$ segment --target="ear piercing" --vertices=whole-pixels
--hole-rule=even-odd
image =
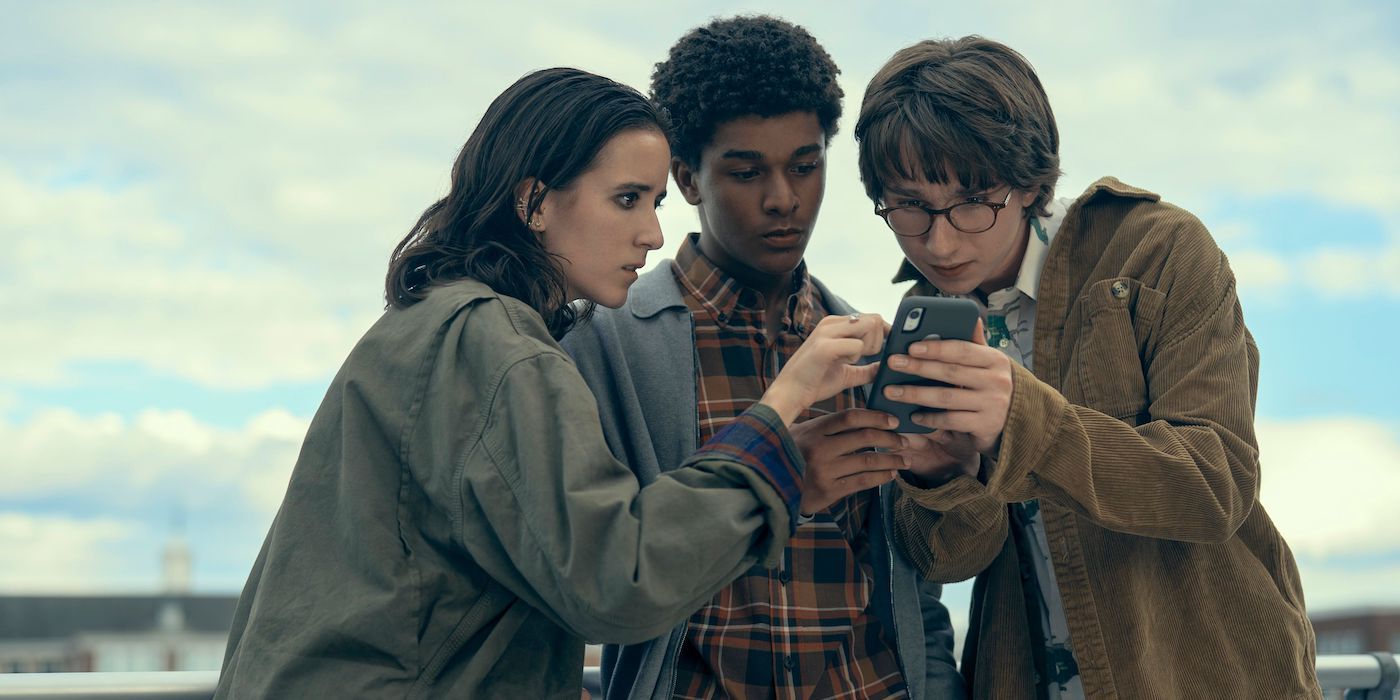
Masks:
[[[516,201],[515,209],[523,218],[527,213],[527,209],[525,199],[521,199]],[[538,220],[533,217],[531,217],[529,221],[525,222],[528,228],[537,231],[543,231],[542,225]]]

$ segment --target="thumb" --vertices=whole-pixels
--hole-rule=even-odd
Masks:
[[[857,366],[847,366],[847,371],[845,376],[847,388],[864,385],[873,382],[881,365],[879,362],[873,362],[869,364]]]
[[[979,318],[976,323],[973,334],[972,342],[979,345],[986,346],[988,345],[986,337],[984,321],[980,318]]]

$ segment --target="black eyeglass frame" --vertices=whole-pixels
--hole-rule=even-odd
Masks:
[[[1008,206],[1011,195],[1016,191],[1013,186],[1008,191],[1002,203],[986,202],[960,202],[944,209],[936,209],[922,205],[907,205],[892,207],[881,207],[877,204],[874,210],[875,214],[881,217],[893,233],[898,236],[912,238],[922,237],[930,232],[937,216],[942,215],[954,229],[964,233],[977,234],[989,230],[995,226],[1000,210]],[[968,230],[959,226],[953,221],[951,214],[952,210],[966,206],[989,207],[993,211],[992,222],[984,228],[976,230]],[[889,218],[889,214],[900,209],[920,209],[928,214],[928,226],[918,234],[907,234],[897,231]]]

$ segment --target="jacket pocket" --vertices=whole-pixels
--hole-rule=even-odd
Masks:
[[[493,580],[487,580],[485,589],[454,627],[446,640],[432,655],[421,671],[418,679],[409,693],[409,698],[428,697],[433,686],[442,675],[447,666],[473,637],[477,636],[508,607],[515,597],[508,589]],[[517,627],[522,623],[525,615],[517,615],[514,620],[507,621],[503,620],[497,621],[497,625],[508,624]],[[495,627],[488,632],[513,635],[514,630],[505,630]]]
[[[1134,425],[1146,422],[1150,395],[1146,372],[1156,340],[1155,334],[1165,298],[1164,294],[1132,278],[1118,277],[1096,281],[1076,301],[1084,310],[1085,324],[1076,344],[1076,369],[1086,406]]]

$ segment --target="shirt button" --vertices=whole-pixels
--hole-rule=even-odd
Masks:
[[[786,570],[779,572],[778,579],[781,585],[786,585],[791,581],[791,574]]]
[[[794,668],[796,664],[795,658],[791,655],[786,655],[783,660],[783,664],[786,668],[790,670]]]
[[[1128,286],[1125,282],[1117,281],[1111,287],[1112,295],[1116,298],[1121,300],[1127,298],[1129,293]]]
[[[1005,348],[1009,346],[1009,340],[1006,338],[1001,338],[998,343],[998,347]]]

